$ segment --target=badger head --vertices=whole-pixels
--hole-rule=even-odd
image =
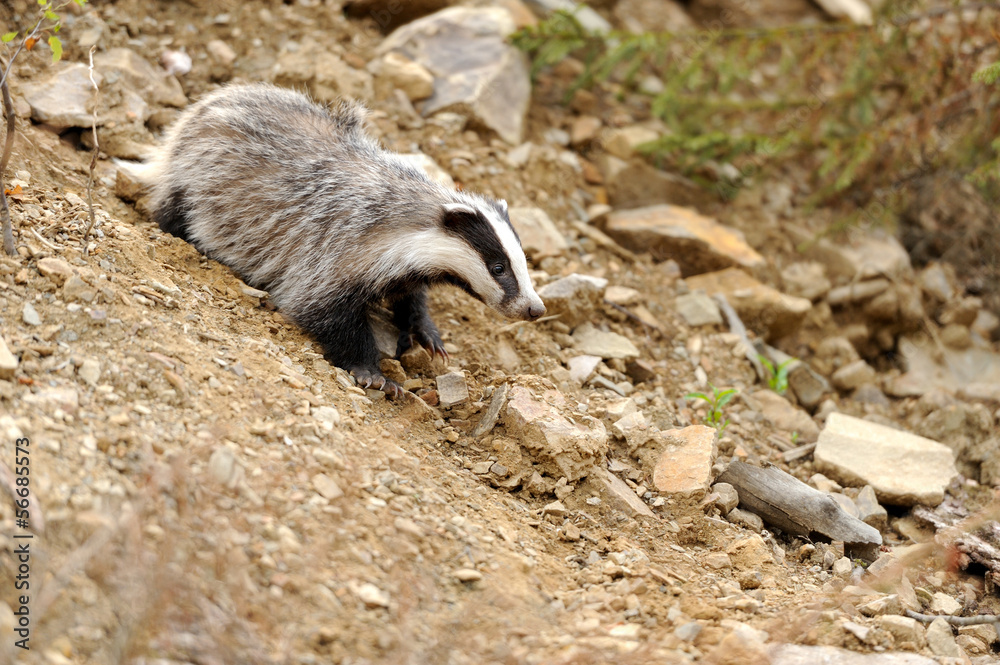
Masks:
[[[462,193],[458,200],[444,204],[441,215],[441,225],[449,237],[461,241],[462,250],[451,253],[452,259],[447,270],[447,279],[505,316],[526,320],[536,320],[545,313],[546,308],[534,289],[528,274],[525,256],[518,237],[510,221],[506,202]]]

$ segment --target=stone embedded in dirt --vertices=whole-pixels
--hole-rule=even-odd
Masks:
[[[551,515],[554,517],[564,517],[568,512],[565,505],[559,500],[547,504],[542,508],[541,513],[543,515]]]
[[[571,13],[584,29],[591,32],[609,32],[613,27],[599,14],[593,9],[585,4],[580,4],[570,0],[528,0],[528,4],[536,11],[544,15],[558,11]]]
[[[826,299],[829,304],[836,307],[846,305],[850,303],[857,303],[867,301],[888,291],[891,284],[889,280],[882,278],[877,278],[867,281],[861,281],[833,289],[829,292]]]
[[[569,359],[567,363],[571,381],[581,386],[585,384],[594,374],[598,365],[602,362],[601,356],[587,355],[580,355]]]
[[[566,240],[546,213],[538,207],[512,207],[509,211],[510,220],[520,238],[523,250],[529,258],[536,261],[541,258],[561,255],[568,247]]]
[[[831,282],[826,276],[822,264],[814,262],[798,262],[790,265],[783,269],[781,273],[784,290],[790,295],[805,298],[811,301],[815,302],[828,293],[831,287]]]
[[[704,556],[703,561],[708,568],[715,570],[719,570],[732,568],[732,563],[728,555],[723,552],[713,552]]]
[[[18,366],[19,361],[11,352],[2,336],[0,336],[0,379],[4,379],[9,380],[13,378]]]
[[[851,574],[853,567],[851,560],[845,556],[835,561],[831,569],[832,574],[838,577],[846,578]]]
[[[613,422],[612,430],[616,437],[625,440],[631,454],[651,440],[658,434],[658,430],[650,425],[641,411],[637,410]]]
[[[738,506],[739,500],[738,494],[735,488],[729,483],[717,483],[711,487],[711,492],[719,497],[714,501],[715,505],[719,508],[722,515],[725,516]]]
[[[629,359],[638,357],[639,351],[629,339],[616,333],[601,331],[589,323],[584,323],[577,328],[572,335],[575,348],[586,355],[598,356],[605,359]]]
[[[736,570],[750,570],[759,571],[765,567],[775,563],[774,556],[770,548],[760,535],[756,534],[734,541],[727,547],[726,551]],[[740,510],[736,508],[733,512]]]
[[[656,260],[672,259],[678,263],[684,276],[695,275],[734,266],[752,269],[765,265],[764,258],[746,243],[742,233],[699,214],[692,209],[669,205],[657,205],[649,207],[611,212],[607,219],[605,232],[625,247],[637,252],[650,252]]]
[[[148,103],[182,108],[189,103],[180,84],[175,77],[166,73],[162,68],[155,66],[131,49],[120,47],[95,54],[94,59],[95,70],[103,74],[107,86],[120,85],[122,89],[138,92]],[[89,121],[81,126],[90,127]],[[83,66],[85,74],[87,68]]]
[[[687,13],[682,5],[672,0],[622,0],[614,4],[613,14],[624,29],[635,34],[650,32],[666,32],[675,33],[696,29],[696,25]]]
[[[342,490],[334,480],[324,473],[319,473],[313,476],[311,480],[313,487],[319,495],[328,500],[333,500],[339,498],[344,494]]]
[[[893,615],[884,615],[879,617],[876,622],[877,626],[893,635],[895,642],[896,648],[905,649],[904,644],[909,643],[914,651],[922,649],[925,644],[925,633],[922,624],[916,620],[909,617]]]
[[[699,208],[711,205],[713,195],[692,180],[679,175],[665,172],[654,167],[643,158],[635,157],[627,162],[607,153],[599,153],[595,160],[598,169],[605,180],[610,203],[617,209],[621,210],[666,204]],[[639,251],[645,251],[649,248],[642,247]]]
[[[754,513],[736,508],[726,515],[726,519],[732,523],[741,526],[757,533],[760,533],[764,527],[762,518]]]
[[[940,657],[955,658],[962,658],[962,653],[957,644],[954,637],[951,626],[944,618],[936,618],[928,627],[926,631],[926,637],[927,645],[931,652]]]
[[[53,257],[46,257],[38,260],[37,264],[37,268],[40,274],[47,277],[53,281],[57,286],[61,286],[67,279],[76,274],[76,270],[65,261],[59,258]]]
[[[629,362],[626,366],[626,373],[633,382],[637,384],[641,383],[654,381],[658,375],[653,365],[649,362],[642,359],[636,359]]]
[[[368,607],[381,607],[385,608],[389,607],[390,601],[390,597],[389,593],[380,589],[372,583],[365,583],[355,589],[355,593],[359,599]]]
[[[870,485],[866,485],[854,500],[854,503],[858,509],[859,519],[880,531],[885,531],[887,528],[887,512],[885,508],[879,504],[874,490]]]
[[[476,582],[483,578],[483,574],[478,570],[467,568],[456,569],[452,574],[455,578],[461,582],[466,583]]]
[[[930,608],[933,612],[943,614],[956,615],[960,613],[962,609],[962,604],[958,602],[954,597],[942,592],[935,592],[932,597]]]
[[[913,653],[899,652],[886,652],[866,654],[830,646],[807,646],[784,644],[768,651],[770,658],[769,665],[816,665],[820,663],[824,665],[938,665],[936,660]]]
[[[650,517],[656,516],[646,503],[644,503],[628,485],[614,474],[599,465],[590,472],[589,479],[607,494],[607,498],[610,502],[635,514]]]
[[[489,406],[471,433],[472,438],[481,437],[492,430],[498,421],[499,415],[502,409],[506,404],[509,391],[509,384],[503,383],[496,387],[491,398]]]
[[[805,253],[823,264],[831,277],[842,277],[848,280],[860,279],[864,280],[878,277],[909,278],[913,273],[909,255],[896,238],[888,234],[859,232],[842,239],[833,240],[824,238],[810,245]]]
[[[446,409],[466,403],[469,399],[469,392],[465,377],[462,372],[451,372],[436,377],[436,384],[441,408]]]
[[[86,128],[91,127],[94,89],[89,77],[88,66],[81,63],[71,63],[63,61],[47,71],[41,79],[22,83],[19,91],[31,109],[31,117],[38,122],[47,124],[57,129],[76,127]],[[101,85],[102,79],[99,73],[95,71],[95,80]]]
[[[41,320],[37,311],[30,302],[25,302],[22,309],[22,319],[25,324],[32,326],[37,326],[41,325]]]
[[[100,378],[101,372],[101,367],[100,362],[95,359],[85,359],[77,371],[78,375],[85,383],[91,386],[96,386]]]
[[[235,456],[232,450],[224,445],[219,445],[211,454],[208,464],[208,471],[213,480],[222,485],[229,485],[235,476],[237,464]]]
[[[839,413],[831,413],[827,419],[814,452],[815,465],[818,470],[846,486],[872,485],[880,503],[893,505],[910,506],[918,504],[935,506],[943,500],[945,488],[957,474],[952,450],[946,446],[926,438]]]
[[[368,102],[374,98],[372,76],[368,71],[352,67],[340,57],[312,38],[305,38],[300,42],[288,42],[280,53],[272,70],[272,76],[275,84],[286,87],[300,88],[305,87],[316,100],[327,103],[337,102],[344,97]]]
[[[599,118],[588,115],[584,115],[575,118],[572,123],[570,129],[570,143],[575,146],[583,145],[588,143],[596,137],[603,124]]]
[[[554,477],[566,477],[569,482],[573,482],[587,475],[592,467],[605,457],[607,450],[608,434],[603,423],[593,418],[574,413],[572,422],[561,414],[561,409],[567,408],[564,396],[556,390],[543,390],[539,396],[524,386],[514,386],[511,391],[511,397],[505,410],[504,421],[509,434],[516,437],[520,443],[530,454],[542,472]]]
[[[700,291],[677,296],[675,303],[676,310],[690,327],[695,327],[710,325],[721,325],[723,320],[717,303],[705,293]]]
[[[572,329],[587,320],[601,302],[608,283],[605,279],[574,273],[543,286],[536,291],[546,306],[546,315],[558,315],[561,321]]]
[[[63,300],[67,302],[79,301],[89,303],[96,298],[97,292],[81,278],[74,274],[68,278],[63,286],[62,293]]]
[[[812,307],[812,303],[807,299],[789,296],[761,283],[737,268],[729,268],[724,270],[694,276],[685,280],[691,290],[702,289],[712,295],[723,294],[740,316],[747,327],[770,340],[779,339],[796,331]]]
[[[608,153],[621,159],[626,160],[636,154],[636,148],[643,144],[655,141],[661,137],[657,131],[640,125],[633,125],[605,131],[601,137],[601,142],[604,148]]]
[[[665,445],[656,464],[653,474],[653,484],[659,492],[684,498],[700,499],[708,492],[712,479],[712,467],[718,454],[718,432],[713,428],[700,425],[694,425],[682,429],[660,432],[660,439]]]
[[[506,40],[515,28],[511,14],[504,9],[495,7],[450,7],[402,26],[389,35],[377,49],[379,55],[398,52],[425,68],[434,76],[434,93],[422,103],[420,110],[425,117],[443,110],[468,112],[480,124],[496,132],[503,140],[515,145],[520,144],[531,93],[529,71],[525,55]]]
[[[412,103],[430,97],[434,91],[434,77],[426,68],[400,53],[391,52],[379,59],[374,60],[367,68],[376,76],[375,83],[377,92],[382,86],[401,90]]]
[[[803,410],[794,406],[784,397],[771,390],[759,390],[749,395],[748,403],[756,402],[755,409],[762,413],[777,429],[782,430],[790,434],[798,433],[800,442],[809,443],[818,440],[820,429],[810,415]]]
[[[811,408],[817,406],[831,389],[830,385],[825,378],[812,369],[809,365],[803,362],[795,362],[791,367],[788,373],[788,384],[797,399],[798,403],[807,408]]]
[[[429,156],[423,153],[405,153],[396,156],[421,171],[432,180],[451,190],[456,190],[456,185],[450,174],[441,167]]]
[[[604,299],[608,302],[622,306],[632,306],[640,303],[644,297],[638,290],[628,287],[617,285],[611,285],[605,290]]]

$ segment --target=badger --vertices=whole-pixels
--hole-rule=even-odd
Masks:
[[[506,202],[471,193],[451,190],[435,182],[365,133],[366,108],[348,100],[327,109],[297,92],[263,83],[222,87],[186,109],[166,132],[163,144],[146,162],[132,166],[132,173],[148,188],[151,213],[162,230],[187,241],[202,253],[234,269],[248,284],[268,291],[279,310],[319,341],[329,361],[351,373],[360,386],[378,388],[395,397],[404,389],[384,376],[369,316],[374,305],[387,305],[400,332],[396,350],[397,357],[415,343],[448,360],[440,334],[428,311],[427,288],[442,283],[455,285],[510,319],[537,320],[547,309],[532,286],[519,238],[511,223]]]

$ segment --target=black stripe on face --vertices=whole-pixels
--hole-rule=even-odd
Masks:
[[[444,212],[442,222],[447,231],[463,239],[476,251],[483,261],[487,271],[502,289],[504,293],[501,303],[506,304],[519,296],[520,290],[509,259],[491,223],[480,212],[469,210],[449,210]],[[465,281],[465,276],[457,275],[460,280]],[[502,273],[497,275],[498,267],[502,268]]]

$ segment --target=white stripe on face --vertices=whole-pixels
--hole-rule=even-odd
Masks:
[[[501,218],[498,212],[489,204],[479,206],[492,226],[507,256],[519,288],[519,296],[502,312],[513,318],[523,318],[525,311],[530,307],[536,305],[542,305],[542,301],[535,292],[528,274],[526,259],[522,248],[509,222]]]

